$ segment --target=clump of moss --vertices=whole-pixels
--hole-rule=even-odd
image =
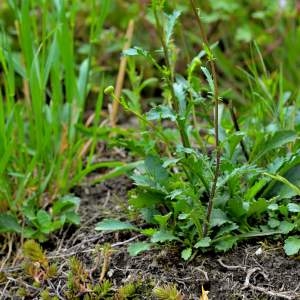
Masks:
[[[177,289],[176,285],[166,284],[168,285],[159,286],[154,288],[153,291],[154,296],[158,298],[160,300],[183,300],[183,296],[181,292],[177,290]]]

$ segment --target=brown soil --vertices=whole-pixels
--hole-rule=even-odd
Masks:
[[[69,270],[68,261],[71,256],[76,256],[83,262],[87,270],[93,270],[90,280],[93,284],[99,280],[101,269],[101,263],[97,268],[95,248],[108,242],[114,250],[104,277],[113,283],[112,291],[117,291],[119,287],[129,282],[135,282],[137,288],[134,296],[127,299],[158,299],[153,296],[152,291],[154,287],[174,283],[184,296],[184,299],[200,299],[202,285],[207,292],[210,299],[300,299],[300,260],[296,258],[288,258],[284,253],[281,245],[271,246],[266,242],[254,244],[244,244],[225,254],[216,254],[210,253],[200,254],[188,264],[180,259],[180,249],[174,245],[165,246],[140,255],[136,257],[130,257],[127,252],[127,246],[133,240],[143,239],[130,233],[121,233],[117,234],[96,232],[94,228],[96,223],[106,217],[116,217],[125,219],[127,207],[126,200],[126,193],[131,184],[129,180],[124,177],[91,187],[87,186],[73,191],[82,198],[80,213],[83,221],[79,228],[69,227],[43,245],[46,251],[50,262],[57,262],[59,271],[55,279],[49,279],[40,286],[34,286],[32,278],[24,274],[21,261],[13,267],[8,267],[3,270],[7,280],[0,282],[0,299],[22,299],[17,296],[17,290],[21,287],[25,288],[28,294],[23,299],[40,299],[39,292],[47,287],[51,295],[55,295],[60,299],[65,299],[66,283]],[[122,299],[114,297],[112,292],[110,297],[98,299]],[[85,299],[82,294],[78,299]]]

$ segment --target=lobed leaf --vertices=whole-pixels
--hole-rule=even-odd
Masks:
[[[152,245],[151,243],[143,242],[135,242],[137,243],[132,243],[127,249],[130,255],[131,256],[135,256],[141,253],[142,252],[150,250]]]
[[[96,224],[95,230],[100,231],[112,231],[131,230],[137,230],[137,227],[128,222],[123,222],[118,220],[112,219],[104,219],[104,220]]]

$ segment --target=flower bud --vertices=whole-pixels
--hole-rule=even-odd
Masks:
[[[104,89],[104,94],[106,95],[110,95],[114,93],[114,87],[113,86],[109,86]]]

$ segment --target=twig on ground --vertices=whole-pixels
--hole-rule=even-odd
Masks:
[[[256,286],[250,283],[250,279],[252,275],[256,272],[262,270],[258,267],[257,267],[250,269],[247,273],[246,278],[244,283],[244,287],[242,289],[250,289],[261,292],[269,296],[276,297],[284,299],[292,300],[297,299],[298,295],[293,291],[280,292],[269,290],[263,287]],[[261,272],[260,273],[265,277],[263,278],[267,278],[267,276],[265,273]]]
[[[220,258],[217,260],[221,266],[229,270],[235,270],[239,269],[246,270],[246,267],[244,266],[238,265],[234,266],[230,265],[226,265],[225,262],[224,264],[221,258]]]
[[[95,241],[103,236],[103,233],[98,233],[100,234],[94,235],[90,238],[89,239],[85,239],[79,243],[77,244],[74,243],[79,239],[78,236],[73,240],[71,248],[70,246],[69,248],[67,244],[67,246],[69,251],[73,251],[72,250],[77,248],[89,242],[91,242]]]
[[[7,277],[8,280],[22,285],[29,289],[36,290],[34,291],[41,292],[41,289],[39,288],[34,287],[34,286],[27,283],[19,279],[16,279],[12,277]]]
[[[47,257],[49,260],[53,259],[69,257],[75,255],[79,254],[80,253],[90,253],[94,251],[94,249],[81,250],[70,252],[69,251],[67,248],[66,251],[67,253],[58,254],[58,255],[49,256]]]
[[[269,296],[276,297],[284,299],[292,300],[299,299],[300,294],[298,294],[292,291],[281,292],[271,291],[273,290],[268,290],[265,288],[257,286],[251,284],[250,283],[248,288],[250,288],[253,290],[261,292]]]
[[[4,297],[6,294],[6,290],[8,287],[11,281],[12,280],[8,280],[4,287],[4,288],[1,293],[1,298],[0,296],[1,299],[5,299],[5,297]]]
[[[245,289],[249,287],[250,283],[250,279],[252,275],[256,272],[261,270],[261,268],[257,267],[253,268],[252,268],[248,270],[245,280],[243,289]]]
[[[200,268],[201,267],[196,267],[195,270],[196,270],[203,274],[205,278],[206,281],[209,281],[208,273]]]
[[[298,292],[297,291],[300,287],[300,282],[294,290],[294,292]]]
[[[83,241],[83,242],[76,245],[71,248],[64,250],[68,253],[57,253],[57,251],[54,252],[53,255],[47,256],[47,257],[49,260],[54,259],[68,257],[75,255],[79,253],[89,253],[94,251],[94,249],[78,250],[77,251],[75,250],[71,252],[69,251],[77,248],[81,248],[81,246],[87,243],[95,240],[99,238],[98,236],[97,238],[93,238]],[[112,248],[120,246],[127,244],[136,239],[137,239],[143,235],[137,235],[127,240],[115,243],[111,245]]]
[[[60,279],[58,283],[55,291],[58,296],[59,296],[60,293],[58,292],[64,289],[61,288],[61,281]]]
[[[104,208],[106,207],[111,196],[111,193],[108,189],[106,196],[105,201],[103,205],[103,209]]]
[[[137,239],[143,235],[138,235],[136,236],[135,236],[127,240],[115,243],[110,246],[113,247],[117,247],[122,245],[127,244],[136,239]]]
[[[50,285],[51,289],[55,292],[49,294],[52,296],[56,296],[60,299],[62,300],[66,299],[62,297],[58,291],[57,287],[55,290],[55,287],[52,282],[48,279],[47,282],[49,287]]]

